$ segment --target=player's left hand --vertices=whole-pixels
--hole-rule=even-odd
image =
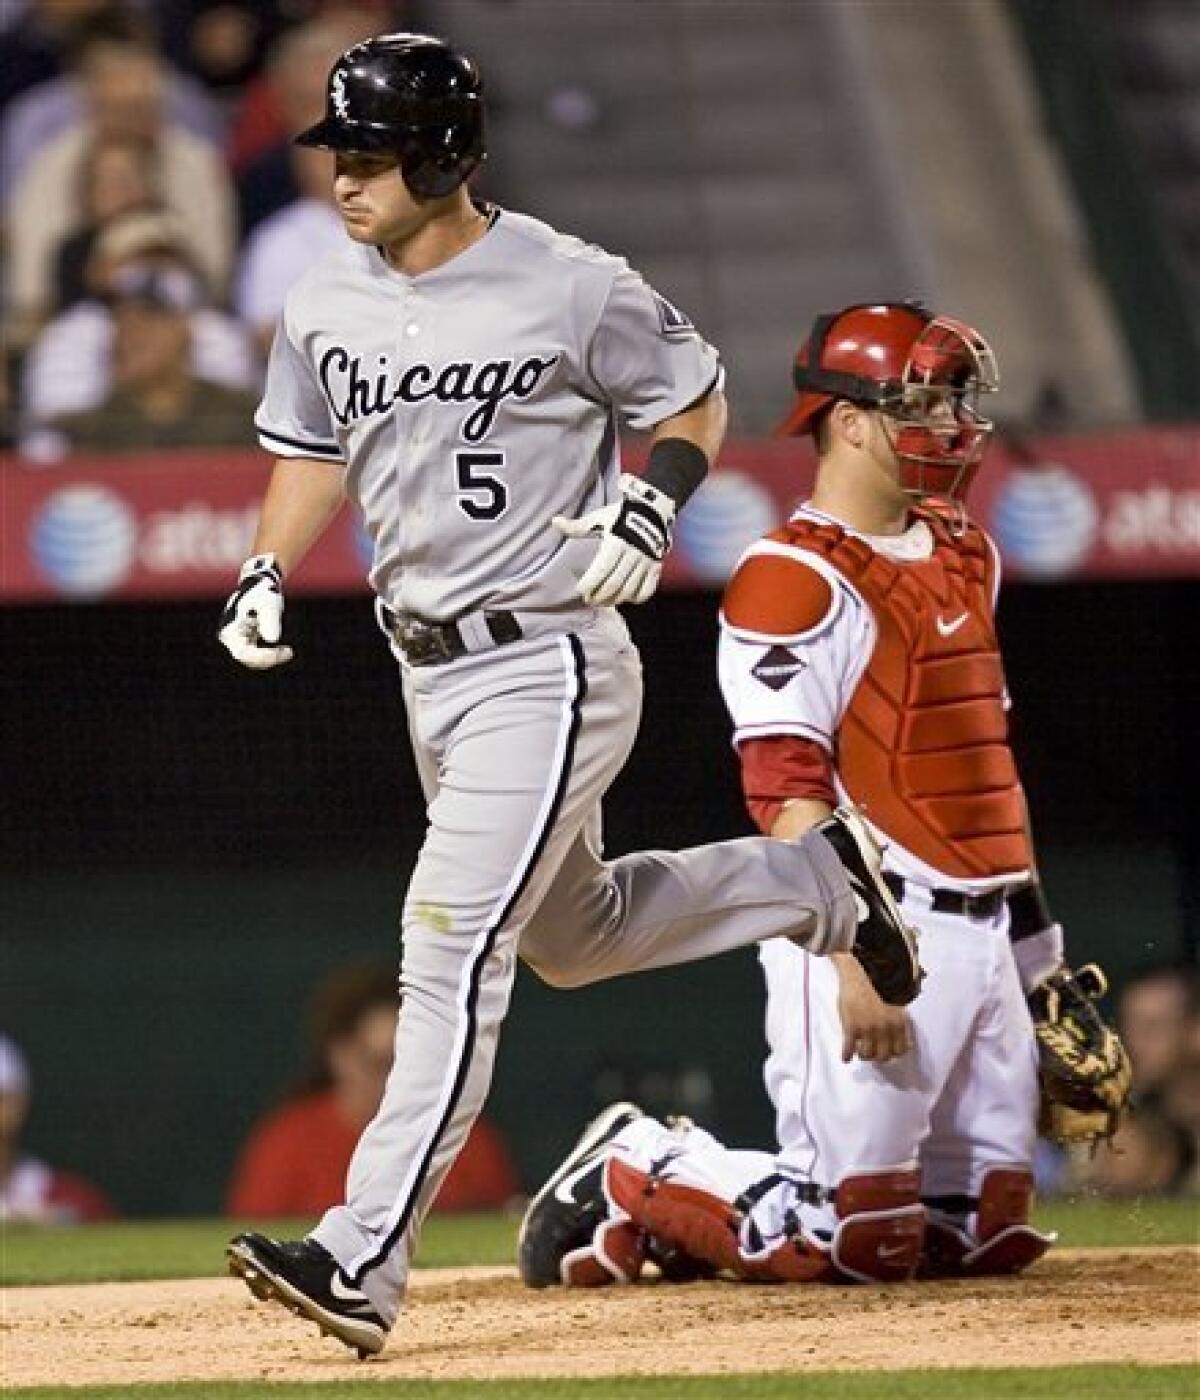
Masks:
[[[839,978],[838,1009],[842,1030],[842,1060],[847,1063],[856,1056],[865,1061],[882,1063],[906,1054],[912,1045],[911,1023],[903,1008],[890,1005],[880,998],[858,962],[850,955],[835,955],[833,959]]]
[[[1089,964],[1074,972],[1064,966],[1036,986],[1028,998],[1038,1047],[1040,1089],[1039,1132],[1057,1143],[1085,1142],[1093,1144],[1115,1132],[1130,1095],[1132,1072],[1129,1057],[1118,1035],[1105,1021],[1097,1004],[1107,990],[1107,980],[1097,964]]]
[[[668,495],[636,477],[625,473],[619,480],[621,499],[576,519],[556,515],[551,523],[569,538],[600,537],[596,556],[578,584],[581,598],[594,607],[646,602],[655,592],[672,538],[675,504]]]

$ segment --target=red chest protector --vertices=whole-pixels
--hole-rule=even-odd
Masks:
[[[821,556],[865,599],[878,629],[874,649],[838,731],[835,761],[842,784],[874,824],[927,864],[953,878],[985,878],[1031,869],[1032,855],[1025,832],[1022,792],[1007,738],[1003,669],[994,627],[986,539],[970,524],[961,538],[952,534],[940,516],[924,509],[915,513],[932,531],[935,543],[930,559],[895,562],[833,524],[802,520],[793,521],[775,537]]]

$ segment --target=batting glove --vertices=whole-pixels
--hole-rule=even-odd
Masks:
[[[573,520],[557,515],[551,523],[569,538],[600,537],[596,556],[578,584],[582,600],[597,607],[646,602],[655,591],[672,538],[675,504],[668,495],[636,477],[625,473],[619,479],[621,499]]]
[[[228,600],[222,615],[218,639],[236,661],[250,669],[266,670],[290,661],[294,654],[292,648],[281,644],[283,612],[282,573],[273,553],[249,558],[240,569],[238,586]]]

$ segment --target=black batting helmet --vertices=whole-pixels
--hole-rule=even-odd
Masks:
[[[397,154],[405,184],[418,198],[440,198],[453,192],[484,158],[482,83],[476,64],[435,37],[420,34],[400,33],[378,36],[353,46],[339,57],[329,73],[326,117],[296,138],[301,145],[360,152]]]

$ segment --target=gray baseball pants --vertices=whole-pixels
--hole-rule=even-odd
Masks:
[[[619,614],[604,610],[583,614],[575,631],[547,635],[437,666],[403,669],[410,733],[428,805],[429,827],[404,904],[400,1012],[394,1062],[380,1109],[359,1142],[348,1173],[346,1204],[328,1211],[313,1233],[390,1324],[398,1314],[420,1225],[486,1098],[518,954],[550,984],[568,986],[704,958],[784,934],[816,953],[846,951],[853,943],[857,915],[840,863],[829,844],[813,833],[793,843],[751,837],[674,852],[648,852],[602,861],[600,802],[632,748],[639,721],[642,683],[639,657]]]

